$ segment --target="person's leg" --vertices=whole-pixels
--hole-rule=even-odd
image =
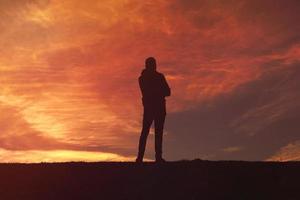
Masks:
[[[148,137],[151,125],[153,120],[153,116],[148,112],[145,110],[144,109],[143,122],[143,126],[140,137],[139,141],[139,145],[138,154],[136,161],[138,162],[142,162],[143,159],[146,146],[147,137]]]
[[[162,156],[162,149],[163,131],[165,119],[165,113],[163,113],[155,117],[155,154],[156,161],[163,161]]]

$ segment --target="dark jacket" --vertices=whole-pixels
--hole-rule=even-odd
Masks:
[[[144,69],[141,74],[139,78],[139,85],[142,93],[144,106],[150,104],[155,104],[161,102],[165,102],[165,97],[171,95],[171,91],[169,86],[163,74],[155,71],[150,71],[146,69]]]

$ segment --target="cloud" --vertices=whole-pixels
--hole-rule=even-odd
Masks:
[[[142,2],[134,0],[101,1],[57,0],[50,1],[42,0],[10,1],[1,0],[0,5],[0,29],[0,45],[4,48],[0,49],[0,101],[4,109],[9,109],[10,120],[3,118],[2,128],[2,148],[43,150],[48,149],[63,149],[86,151],[98,151],[129,156],[135,154],[139,134],[142,109],[137,79],[143,67],[145,57],[154,56],[158,61],[158,69],[165,74],[171,86],[173,96],[168,99],[168,112],[171,119],[167,119],[166,155],[173,159],[185,157],[191,158],[203,155],[208,158],[219,159],[265,159],[282,147],[297,138],[296,129],[291,123],[296,117],[298,93],[297,82],[299,56],[299,1],[292,1],[288,4],[281,1],[239,1],[233,0],[227,1],[217,0],[207,1],[181,0],[171,1],[159,0]],[[283,141],[279,139],[282,135],[286,126],[290,127],[289,138]],[[243,148],[239,151],[232,154],[221,149],[238,146]],[[12,127],[7,127],[7,121],[16,123],[14,134],[10,135]],[[263,140],[267,145],[256,149],[252,148]],[[154,146],[150,137],[149,145]],[[286,121],[289,115],[293,120]],[[152,153],[146,154],[151,159]]]
[[[0,144],[1,148],[12,150],[17,150],[40,149],[49,149],[66,148],[68,145],[61,142],[53,138],[46,136],[42,133],[32,127],[23,117],[18,110],[12,107],[5,105],[1,103],[0,106],[0,110],[2,114],[0,118],[1,133],[0,138]]]
[[[280,67],[276,70],[271,70],[267,71],[257,79],[241,85],[233,91],[217,98],[204,104],[199,104],[197,108],[190,110],[171,114],[168,119],[167,129],[169,134],[165,137],[169,138],[167,148],[169,157],[180,155],[186,158],[199,157],[203,154],[212,154],[211,159],[263,160],[270,157],[282,147],[298,139],[299,139],[299,129],[297,123],[299,116],[299,84],[298,82],[299,70],[297,65]],[[225,149],[229,146],[242,146],[241,150],[235,153],[218,151],[218,149]]]
[[[233,152],[237,152],[241,150],[242,148],[243,147],[233,146],[231,147],[227,147],[223,149],[221,149],[225,152],[232,153]]]
[[[279,151],[277,152],[271,157],[266,160],[270,161],[299,161],[300,159],[300,153],[299,155],[300,149],[300,144],[298,140],[296,141],[291,143],[279,149]]]

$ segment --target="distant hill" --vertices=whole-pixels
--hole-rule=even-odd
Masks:
[[[68,199],[72,200],[76,199],[89,200],[108,200],[112,199],[121,200],[158,200],[156,199],[205,200],[217,199],[230,200],[234,199],[243,200],[271,200],[275,199],[290,200],[300,199],[300,162],[288,162],[284,163],[274,162],[253,162],[231,161],[196,161],[169,162],[162,164],[149,163],[139,164],[127,162],[110,162],[88,163],[77,162],[71,163],[12,164],[0,164],[0,200],[33,200],[37,199],[46,200]]]

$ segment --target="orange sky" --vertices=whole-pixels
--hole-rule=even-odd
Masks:
[[[165,149],[167,159],[202,158],[211,159],[274,160],[299,159],[299,128],[297,124],[300,95],[296,75],[299,75],[300,48],[299,25],[299,2],[291,0],[289,6],[280,1],[231,1],[213,0],[209,1],[179,0],[170,1],[164,0],[139,1],[134,0],[63,0],[2,0],[0,4],[0,139],[0,162],[29,162],[83,160],[87,161],[110,160],[134,160],[139,135],[142,110],[137,79],[143,67],[145,57],[154,56],[158,61],[158,70],[164,73],[172,89],[173,96],[168,99],[168,116],[166,124]],[[153,139],[149,138],[147,158],[153,158]]]

